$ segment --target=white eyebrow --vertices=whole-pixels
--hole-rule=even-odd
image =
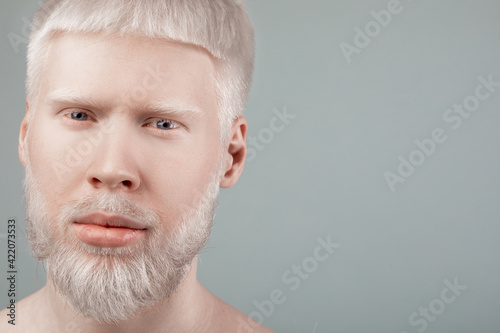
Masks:
[[[82,97],[79,93],[72,89],[68,88],[60,88],[50,93],[46,96],[46,100],[48,104],[57,103],[69,103],[84,106],[91,106],[95,108],[101,109],[104,107],[103,103],[99,103],[98,101],[91,97]]]
[[[203,113],[200,108],[180,102],[174,101],[172,102],[159,101],[155,102],[150,102],[143,106],[144,110],[150,113],[155,113],[169,115],[175,115],[187,117],[194,117],[202,115]]]
[[[172,115],[187,117],[195,117],[203,114],[202,110],[196,106],[173,100],[174,101],[157,101],[147,102],[139,107],[141,112],[150,113],[167,116]],[[83,106],[88,106],[99,110],[110,108],[103,103],[98,101],[92,97],[84,97],[73,89],[67,88],[61,88],[52,92],[47,95],[46,99],[49,104],[56,103],[68,103]]]

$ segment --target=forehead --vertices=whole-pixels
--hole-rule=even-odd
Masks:
[[[124,106],[129,107],[139,106],[146,100],[164,101],[195,105],[200,109],[215,108],[215,91],[214,87],[215,67],[215,60],[204,48],[166,40],[133,36],[113,36],[97,34],[60,33],[52,37],[46,56],[40,89],[41,95],[46,96],[55,91],[68,90],[75,91],[100,103],[115,107]]]

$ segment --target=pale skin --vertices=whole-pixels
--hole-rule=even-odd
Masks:
[[[207,185],[214,170],[220,165],[224,167],[219,186],[227,189],[235,184],[243,171],[246,153],[247,120],[239,116],[233,123],[226,145],[221,144],[217,109],[218,101],[212,82],[216,61],[202,48],[168,41],[135,37],[112,37],[63,33],[52,39],[33,111],[27,102],[27,111],[20,128],[19,153],[21,162],[25,167],[28,156],[35,178],[40,181],[50,210],[54,212],[63,201],[102,191],[117,192],[138,204],[153,210],[164,218],[164,233],[168,234],[184,209],[195,204],[193,200]],[[104,325],[79,314],[64,302],[48,277],[46,287],[16,304],[16,326],[7,324],[7,310],[0,312],[0,331],[5,332],[204,332],[272,332],[210,293],[196,279],[196,258],[188,274],[172,296],[136,313],[133,317],[115,325]],[[70,149],[77,149],[80,142],[97,137],[92,146],[80,147],[85,156],[80,159],[69,159]],[[55,236],[62,237],[61,230],[54,229]]]

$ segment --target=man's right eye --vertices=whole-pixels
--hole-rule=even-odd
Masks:
[[[78,121],[84,121],[88,120],[89,117],[88,114],[87,114],[83,112],[75,112],[71,113],[71,118]]]

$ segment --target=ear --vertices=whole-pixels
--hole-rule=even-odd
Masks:
[[[225,172],[221,180],[220,187],[225,188],[232,187],[238,180],[243,170],[247,154],[246,139],[248,125],[246,118],[241,116],[234,121],[231,131],[231,135],[229,145],[224,149],[228,149],[224,152],[225,164]]]
[[[25,115],[21,123],[20,127],[19,140],[18,151],[20,160],[23,166],[26,167],[25,145],[25,141],[27,132],[28,125],[29,109],[29,105],[27,101],[26,104],[26,110]]]

